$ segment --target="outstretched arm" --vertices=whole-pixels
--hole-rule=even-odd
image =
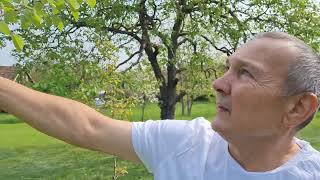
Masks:
[[[64,141],[68,143],[92,150],[96,150],[115,155],[127,160],[138,162],[140,161],[133,149],[131,138],[132,123],[124,121],[114,120],[99,113],[93,109],[79,102],[61,97],[51,95],[43,93],[30,89],[12,81],[0,77],[0,108],[10,113],[23,120],[31,126],[48,135]]]

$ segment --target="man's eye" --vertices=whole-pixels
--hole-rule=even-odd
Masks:
[[[245,69],[240,69],[240,74],[242,75],[246,75],[252,77],[251,73],[247,70]]]

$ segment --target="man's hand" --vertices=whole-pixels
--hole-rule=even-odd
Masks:
[[[96,150],[115,155],[120,157],[120,158],[136,162],[141,162],[134,151],[131,138],[132,123],[124,121],[115,120],[107,117],[99,113],[93,109],[81,103],[68,99],[35,91],[12,81],[0,77],[0,109],[4,110],[14,115],[23,120],[31,126],[48,135],[64,141],[68,143],[92,150]]]

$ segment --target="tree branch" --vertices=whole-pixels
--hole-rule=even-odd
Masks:
[[[230,50],[225,47],[219,48],[213,43],[215,42],[213,42],[207,37],[203,35],[200,36],[203,38],[208,42],[217,50],[227,54],[227,56],[230,56],[232,53]]]
[[[179,93],[176,97],[176,101],[175,99],[176,102],[180,102],[182,98],[186,95],[186,92],[185,91],[181,91],[180,94]]]
[[[118,48],[120,49],[124,47],[128,44],[131,43],[134,38],[130,38],[129,40],[119,45]]]
[[[132,32],[127,31],[118,29],[117,28],[109,27],[103,27],[108,31],[114,33],[127,35],[132,37],[138,41],[140,42],[142,41],[140,37],[136,34]]]
[[[117,65],[116,68],[117,69],[121,66],[125,64],[129,61],[135,56],[140,53],[141,53],[140,49],[139,51],[137,51],[129,56],[129,58],[128,58],[124,61]]]
[[[130,31],[124,30],[118,29],[120,28],[110,27],[103,27],[106,31],[111,32],[116,34],[120,34],[127,35],[135,39],[139,42],[141,42],[142,41],[140,37],[135,33]],[[94,28],[94,26],[90,25],[89,26],[86,22],[82,21],[79,21],[74,23],[75,27],[79,28],[81,27],[85,27]]]
[[[139,4],[140,8],[139,13],[139,21],[142,31],[142,37],[140,42],[141,46],[140,48],[145,50],[146,53],[148,57],[149,62],[150,62],[156,78],[162,85],[165,85],[165,79],[163,75],[160,67],[157,60],[158,50],[158,48],[153,47],[153,45],[151,42],[149,35],[148,29],[150,18],[147,13],[146,4],[145,6],[146,0],[141,0]]]
[[[126,72],[130,70],[135,66],[140,63],[140,61],[142,57],[142,53],[140,53],[138,58],[137,61],[131,64],[130,67],[129,67],[125,70],[123,71]]]

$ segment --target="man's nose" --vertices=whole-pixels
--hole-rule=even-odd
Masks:
[[[222,95],[227,95],[231,94],[231,84],[230,86],[231,81],[230,78],[227,77],[226,74],[221,77],[213,81],[213,87],[216,91]]]

